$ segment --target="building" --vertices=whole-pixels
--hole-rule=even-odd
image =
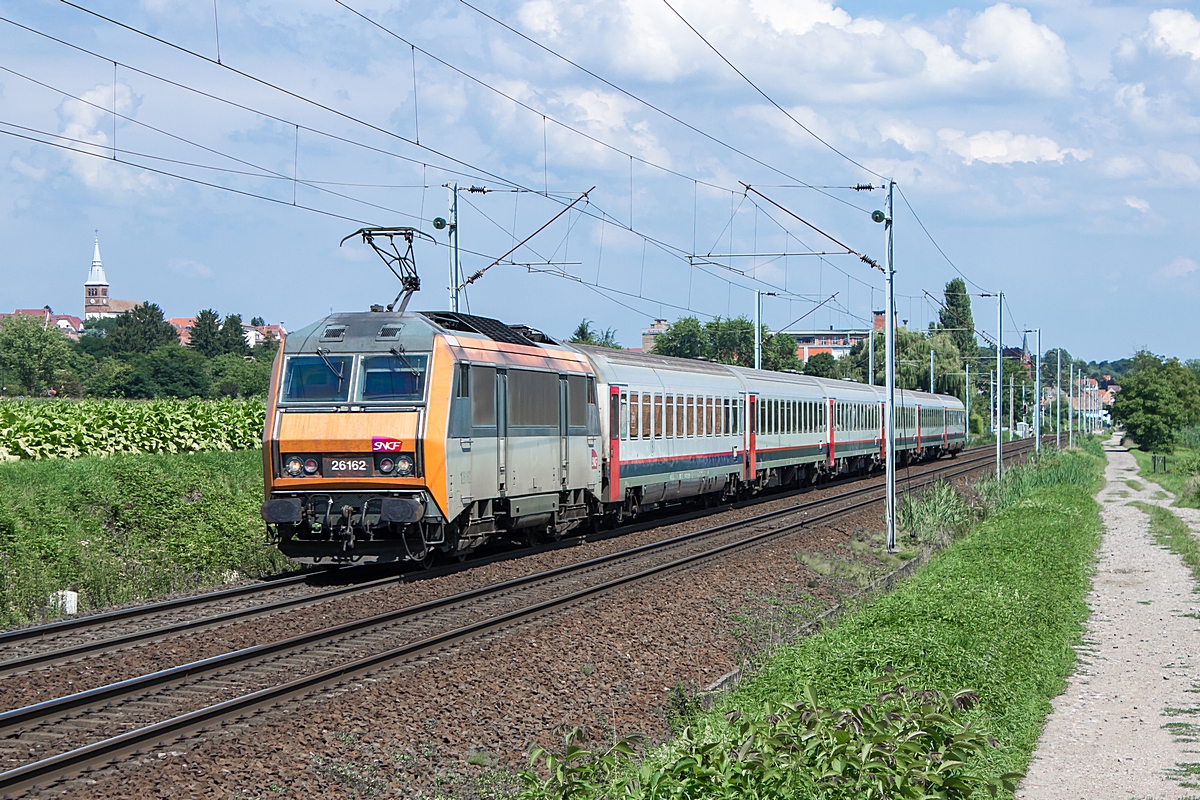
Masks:
[[[259,346],[268,341],[282,341],[287,332],[283,325],[268,325],[256,326],[242,323],[243,336],[248,346],[252,348]],[[192,328],[196,321],[196,317],[177,317],[168,320],[179,336],[181,344],[185,346],[190,346]]]
[[[175,330],[182,345],[189,346],[192,327],[196,321],[196,317],[181,317],[179,318],[170,318],[168,321]]]
[[[666,319],[655,319],[650,327],[642,333],[641,340],[641,352],[650,353],[653,351],[654,343],[658,336],[667,331],[669,325]]]
[[[34,318],[42,321],[45,327],[55,327],[62,331],[68,338],[74,341],[78,340],[82,331],[83,321],[75,315],[55,314],[48,305],[38,309],[17,309],[11,313],[0,313],[0,318],[19,316]]]
[[[834,329],[831,325],[828,330],[795,330],[787,329],[777,332],[793,336],[796,341],[798,358],[806,362],[811,356],[821,353],[828,353],[839,359],[848,354],[853,346],[870,338],[872,330],[864,329]],[[874,311],[873,329],[877,332],[882,331],[885,325],[885,315],[883,311]],[[879,345],[882,347],[882,337]]]
[[[102,263],[97,236],[95,241],[93,259],[86,282],[85,280],[84,321],[118,316],[140,305],[137,301],[117,300],[109,297],[109,286]]]

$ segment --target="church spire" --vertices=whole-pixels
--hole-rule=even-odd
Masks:
[[[91,266],[85,286],[92,285],[100,285],[107,286],[108,282],[105,275],[102,263],[98,240],[98,230],[96,234],[93,257]]]

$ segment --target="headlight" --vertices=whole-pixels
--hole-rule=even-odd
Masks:
[[[413,469],[413,461],[408,455],[401,455],[396,460],[396,473],[401,476],[406,476],[412,473]]]
[[[390,458],[386,458],[379,459],[378,468],[381,473],[390,474],[395,468],[395,462]]]
[[[288,475],[292,477],[299,477],[303,474],[304,468],[304,462],[299,456],[291,456],[285,460],[284,468]]]
[[[312,475],[317,473],[319,465],[316,459],[310,457],[304,461],[303,468],[304,472],[309,475]]]

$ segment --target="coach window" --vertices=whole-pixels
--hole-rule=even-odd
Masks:
[[[703,435],[708,436],[712,436],[714,431],[713,422],[713,401],[712,397],[704,397],[704,416]]]
[[[588,377],[581,375],[568,375],[567,379],[568,399],[568,425],[572,427],[585,427],[587,423],[587,408],[590,398],[587,390]]]
[[[665,432],[664,434],[666,438],[674,438],[674,395],[666,395],[665,400]]]
[[[653,419],[654,429],[654,438],[662,438],[663,434],[663,395],[655,393],[654,398],[654,415]]]
[[[686,397],[686,435],[692,438],[695,434],[695,414],[694,397],[690,395]]]
[[[684,396],[676,396],[675,400],[676,416],[675,434],[677,438],[681,438],[685,436],[685,421]]]
[[[628,395],[626,392],[620,392],[620,417],[618,423],[617,422],[620,439],[627,440],[629,432],[629,418]]]
[[[478,427],[487,427],[496,425],[496,404],[495,400],[496,380],[496,370],[491,367],[471,366],[470,371],[470,392],[472,407],[472,425]]]
[[[649,439],[652,437],[651,428],[652,408],[651,403],[651,395],[643,392],[641,406],[641,439]]]
[[[629,424],[628,429],[629,433],[628,437],[631,441],[639,438],[640,412],[639,396],[636,392],[629,395],[629,415],[628,420]]]

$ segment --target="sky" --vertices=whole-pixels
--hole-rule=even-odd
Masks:
[[[459,239],[465,276],[490,265],[578,198],[589,194],[468,287],[461,309],[566,337],[583,318],[633,347],[654,318],[752,316],[756,288],[771,329],[862,328],[883,304],[883,275],[858,256],[883,263],[886,228],[870,218],[887,204],[886,179],[895,179],[894,254],[898,316],[912,328],[929,325],[946,281],[961,275],[978,296],[1005,292],[1005,344],[1041,327],[1043,349],[1060,346],[1089,361],[1122,358],[1142,348],[1184,358],[1196,356],[1194,312],[1200,292],[1200,247],[1194,234],[1200,171],[1200,21],[1194,8],[1149,2],[885,3],[873,0],[529,0],[522,2],[339,0],[71,0],[0,1],[0,310],[49,306],[79,315],[96,230],[113,298],[156,301],[169,316],[191,316],[204,307],[300,328],[330,312],[392,302],[400,286],[376,255],[350,235],[363,226],[412,226],[424,232],[413,248],[422,286],[410,307],[437,311],[449,307],[448,237],[432,220],[448,216],[449,181],[459,182]],[[973,298],[977,327],[995,336],[996,299]]]

